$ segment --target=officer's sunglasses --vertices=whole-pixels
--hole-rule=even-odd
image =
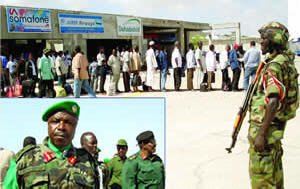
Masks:
[[[117,145],[117,149],[119,150],[122,149],[126,150],[127,148],[127,146],[123,145]]]

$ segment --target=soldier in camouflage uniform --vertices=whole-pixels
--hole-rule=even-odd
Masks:
[[[4,182],[4,189],[27,188],[47,188],[74,189],[85,188],[89,189],[98,188],[99,184],[98,177],[98,172],[93,158],[85,149],[78,149],[73,146],[72,143],[76,128],[80,111],[80,108],[78,104],[72,101],[64,101],[55,104],[46,110],[41,119],[48,122],[48,137],[46,137],[42,144],[36,146],[30,145],[24,148],[16,154],[15,158],[9,169]]]
[[[108,169],[104,162],[98,160],[99,154],[101,152],[100,148],[97,147],[98,142],[97,138],[93,132],[87,132],[83,133],[80,139],[81,145],[81,146],[91,154],[95,160],[96,161],[99,172],[100,189],[106,188],[108,175]]]
[[[122,173],[122,189],[165,189],[165,172],[163,163],[161,159],[158,155],[154,154],[156,147],[156,142],[152,131],[145,131],[138,135],[136,139],[139,145],[140,151],[133,155],[128,158],[125,162]]]
[[[289,36],[287,28],[278,22],[272,22],[262,27],[259,31],[262,39],[261,44],[262,53],[266,56],[265,65],[259,76],[258,82],[255,88],[249,104],[250,120],[250,125],[248,135],[250,145],[249,152],[249,170],[251,181],[252,189],[284,189],[283,179],[282,158],[283,152],[281,143],[284,133],[286,122],[296,116],[296,111],[299,106],[298,74],[293,61],[293,55],[289,52],[287,44]]]
[[[111,189],[121,189],[122,187],[121,176],[124,164],[126,159],[127,159],[126,155],[128,148],[128,146],[126,140],[122,139],[119,139],[117,143],[117,152],[111,160],[110,160],[108,164],[109,176],[109,181],[108,188]]]

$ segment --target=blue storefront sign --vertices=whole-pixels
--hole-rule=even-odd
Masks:
[[[7,23],[8,28],[8,32],[30,32],[28,33],[35,32],[40,33],[47,32],[51,32],[51,19],[50,10],[45,9],[29,8],[28,8],[6,7]]]
[[[61,33],[103,33],[104,31],[102,16],[88,15],[65,14],[60,13],[58,14],[59,24],[59,28]]]

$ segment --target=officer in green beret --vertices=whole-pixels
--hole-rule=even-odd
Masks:
[[[89,189],[99,188],[98,173],[94,159],[86,150],[75,148],[72,143],[79,117],[80,111],[79,105],[75,102],[69,100],[56,103],[47,109],[42,116],[42,120],[48,123],[48,137],[46,137],[42,144],[36,146],[32,145],[27,146],[17,153],[12,164],[11,165],[5,178],[4,185],[4,189],[29,188],[57,188],[64,189],[91,188]]]
[[[136,137],[140,150],[136,153],[128,158],[125,162],[122,173],[122,189],[131,189],[133,188],[138,189],[164,189],[165,185],[165,172],[163,163],[161,159],[158,155],[154,154],[156,149],[156,141],[154,135],[152,131],[146,131],[141,133]]]
[[[109,181],[108,188],[111,189],[121,189],[122,187],[121,176],[124,163],[127,158],[126,155],[128,148],[128,147],[127,143],[125,139],[119,139],[117,142],[116,146],[117,148],[117,152],[114,156],[109,162],[108,164],[109,176]]]
[[[281,143],[286,125],[287,121],[296,116],[296,111],[299,106],[298,74],[293,60],[294,58],[288,49],[288,42],[289,36],[288,29],[280,23],[276,22],[271,22],[262,27],[259,31],[261,38],[261,46],[262,54],[266,55],[264,67],[259,76],[257,85],[249,102],[250,124],[248,135],[250,145],[249,150],[249,170],[252,189],[284,189],[282,159],[283,151]]]

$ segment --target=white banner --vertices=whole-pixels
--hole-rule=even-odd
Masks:
[[[117,31],[119,36],[142,36],[142,25],[141,20],[140,18],[132,17],[124,17],[118,16],[117,19]]]

